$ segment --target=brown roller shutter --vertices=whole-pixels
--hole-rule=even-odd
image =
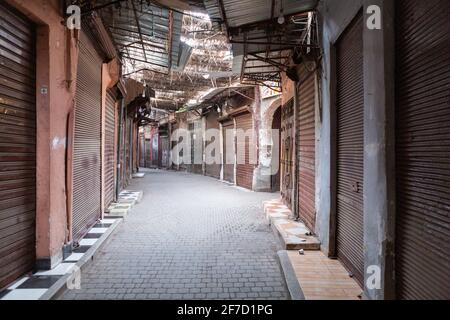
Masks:
[[[336,67],[337,77],[336,81],[337,93],[336,107],[337,115],[337,238],[337,256],[355,277],[362,286],[364,274],[363,229],[363,168],[364,122],[363,118],[364,112],[363,57],[363,21],[362,14],[359,14],[347,29],[336,44]]]
[[[172,135],[170,144],[171,146],[171,153],[173,149],[174,150],[178,143],[177,131],[179,127],[179,124],[177,123],[173,123],[171,126],[171,135]],[[176,159],[175,154],[172,156],[171,154],[171,167],[173,170],[177,170],[178,169],[178,165],[174,162]]]
[[[298,89],[298,100],[299,106],[297,126],[298,126],[298,144],[299,174],[298,184],[299,200],[299,214],[301,219],[313,233],[315,229],[315,220],[316,216],[315,203],[315,76],[314,72],[310,72],[302,67],[300,71],[301,79]]]
[[[254,148],[255,146],[253,142],[253,121],[251,113],[245,113],[236,117],[236,130],[243,130],[244,133],[251,132],[252,136],[250,138],[243,139],[236,138],[237,157],[236,172],[236,184],[241,187],[249,189],[253,189],[253,178],[254,164],[251,163],[250,154],[250,148]],[[237,135],[240,133],[237,131]]]
[[[219,132],[220,126],[218,119],[218,115],[216,111],[211,109],[209,113],[206,116],[206,130],[215,130],[217,134]],[[208,164],[205,165],[205,171],[206,175],[219,179],[221,167],[220,163]],[[215,141],[213,138],[205,142],[205,146],[207,147],[211,144],[219,145],[219,141]],[[221,148],[217,149],[209,156],[213,158],[217,157],[216,153],[220,153],[220,149]],[[220,139],[217,136],[216,139]]]
[[[106,99],[105,122],[105,188],[105,192],[104,205],[107,209],[114,200],[114,191],[115,181],[114,177],[115,161],[115,116],[116,112],[115,108],[116,104],[114,93],[110,91],[107,94]]]
[[[96,52],[92,44],[83,30],[79,45],[78,73],[77,77],[74,133],[73,156],[73,239],[76,243],[101,216],[101,184],[100,180],[101,172],[101,73],[102,61]]]
[[[33,268],[35,260],[35,230],[36,208],[36,109],[35,86],[35,41],[34,26],[24,16],[0,3],[0,289],[4,287]]]
[[[450,299],[450,64],[450,2],[446,0],[407,0],[397,1],[397,51],[396,155],[397,163],[396,264],[397,296],[401,299]]]
[[[222,126],[223,130],[223,170],[223,180],[228,181],[226,182],[234,183],[234,161],[227,161],[227,153],[229,160],[234,159],[234,134],[229,133],[230,131],[234,131],[234,121],[226,121],[228,122],[223,122]]]
[[[202,128],[201,126],[202,124],[200,120],[189,123],[188,128],[190,136],[191,142],[191,151],[190,149],[191,157],[191,164],[186,165],[189,172],[198,174],[202,174],[203,168],[202,160],[203,158],[203,145]]]
[[[161,147],[161,162],[160,166],[163,168],[167,168],[169,166],[170,152],[169,145],[170,145],[168,136],[162,136],[160,137]]]

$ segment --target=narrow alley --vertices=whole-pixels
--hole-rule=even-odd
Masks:
[[[275,303],[302,300],[450,300],[450,0],[0,0],[0,303],[7,300],[167,300],[174,304],[182,300],[279,300]]]
[[[262,201],[274,198],[273,194],[249,192],[204,176],[157,170],[149,170],[143,179],[136,179],[130,188],[144,191],[142,202],[136,206],[92,263],[83,271],[81,280],[82,290],[70,290],[61,298],[90,300],[95,299],[276,299],[287,299],[288,295],[275,252],[281,248],[263,217]]]

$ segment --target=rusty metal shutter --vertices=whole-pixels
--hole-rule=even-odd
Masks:
[[[102,61],[83,30],[79,44],[79,55],[76,94],[73,153],[73,239],[76,243],[101,216],[101,98],[101,74]]]
[[[206,116],[206,130],[216,130],[216,132],[219,132],[220,126],[218,119],[218,115],[215,110],[211,109],[209,113]],[[219,179],[220,177],[220,173],[221,167],[220,163],[216,163],[212,164],[205,164],[205,175],[212,177]],[[213,137],[210,141],[205,141],[205,147],[207,147],[211,144],[219,145],[219,141],[215,141]],[[216,153],[220,153],[220,148],[213,151],[215,152],[208,156],[214,158],[217,156]],[[217,136],[216,139],[220,139]]]
[[[337,235],[337,256],[360,284],[363,284],[364,270],[363,231],[363,171],[364,122],[363,118],[364,112],[363,58],[363,17],[360,13],[343,34],[336,45],[336,82],[337,142]]]
[[[450,299],[450,112],[450,2],[446,0],[407,0],[397,1],[397,51],[396,155],[397,162],[396,265],[397,296],[401,299]]]
[[[229,152],[228,158],[232,159],[234,156],[234,134],[228,133],[226,132],[234,131],[234,121],[226,121],[228,122],[223,122],[222,126],[223,136],[223,176],[223,180],[231,183],[235,183],[234,174],[234,167],[235,169],[234,159],[231,164],[230,161],[227,161],[227,155]]]
[[[253,187],[253,178],[254,164],[251,163],[250,154],[250,148],[256,148],[253,139],[253,119],[251,113],[246,113],[236,117],[236,129],[246,132],[250,130],[252,135],[250,141],[248,138],[244,139],[239,139],[239,131],[236,132],[237,136],[236,141],[237,160],[236,169],[236,183],[238,186],[246,188],[251,190]]]
[[[0,289],[7,285],[33,268],[35,260],[35,230],[36,208],[36,108],[35,85],[35,39],[34,26],[22,15],[0,3]]]
[[[315,203],[315,73],[309,71],[302,67],[300,71],[301,80],[298,89],[298,100],[299,106],[297,126],[298,126],[298,145],[299,177],[298,181],[299,203],[299,215],[301,219],[310,230],[314,233],[316,216]]]
[[[114,191],[115,181],[114,177],[115,165],[115,131],[116,121],[115,117],[116,113],[116,101],[115,96],[113,92],[109,91],[106,96],[105,119],[105,187],[104,195],[105,193],[104,204],[105,208],[108,208],[110,204],[114,201]]]

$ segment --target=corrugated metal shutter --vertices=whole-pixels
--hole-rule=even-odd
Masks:
[[[0,289],[32,269],[35,261],[35,229],[36,207],[36,109],[35,86],[35,39],[34,26],[22,15],[0,3]]]
[[[73,241],[78,241],[101,216],[101,104],[101,73],[102,61],[95,50],[92,44],[83,30],[79,45],[78,73],[77,77],[74,133],[73,156]]]
[[[139,138],[139,164],[141,168],[145,168],[146,167],[145,156],[145,137],[144,133],[140,133]]]
[[[159,161],[159,133],[155,132],[152,137],[151,144],[152,142],[152,148],[151,146],[152,152],[152,159],[151,166],[154,167],[158,167]]]
[[[115,181],[114,177],[115,161],[115,128],[116,122],[115,118],[116,112],[115,108],[116,106],[116,101],[115,96],[113,92],[109,91],[106,97],[105,124],[105,191],[104,205],[107,209],[114,200],[114,191]]]
[[[169,137],[167,136],[160,136],[161,148],[161,167],[166,168],[169,166],[170,149],[169,148],[170,143],[169,142]]]
[[[218,114],[212,108],[206,116],[206,130],[218,130],[215,132],[219,132],[220,126],[218,119]],[[220,173],[221,167],[220,163],[216,163],[212,164],[205,164],[205,171],[206,175],[219,179],[220,177]],[[217,137],[218,141],[212,140],[204,142],[207,148],[210,144],[219,145],[219,137]],[[220,148],[214,151],[210,156],[210,157],[214,158],[218,155],[215,153],[220,153]]]
[[[397,56],[396,155],[397,162],[396,271],[397,293],[399,299],[450,299],[450,102],[450,2],[446,0],[407,0],[397,1]]]
[[[337,119],[337,256],[354,275],[359,284],[363,284],[364,270],[363,235],[363,186],[364,118],[363,51],[363,15],[359,14],[340,38],[336,46],[337,67],[336,71],[337,99],[336,103]]]
[[[237,153],[236,176],[236,184],[241,187],[249,189],[253,189],[253,178],[254,164],[251,163],[250,154],[250,148],[255,148],[255,144],[247,138],[244,140],[243,138],[239,139],[237,136],[236,143]],[[236,130],[243,130],[246,134],[249,129],[253,136],[253,118],[251,113],[246,113],[236,117]],[[250,139],[254,139],[252,135]],[[237,135],[239,134],[239,131],[237,131]]]
[[[281,133],[282,137],[281,148],[281,174],[282,178],[281,195],[284,202],[292,211],[293,208],[293,201],[292,197],[294,177],[293,178],[294,170],[294,138],[295,134],[294,130],[295,126],[294,121],[294,99],[292,98],[287,103],[282,106],[282,124]]]
[[[202,162],[203,154],[203,144],[202,139],[203,141],[202,132],[201,121],[198,120],[189,124],[188,126],[191,142],[191,164],[186,165],[188,171],[194,173],[198,174],[202,174],[203,168]]]
[[[234,156],[234,134],[228,133],[234,131],[234,125],[233,121],[227,121],[222,124],[223,132],[223,180],[231,183],[235,183],[234,174],[234,162],[227,161],[227,155],[229,152],[228,158],[232,159]]]
[[[298,148],[299,170],[298,188],[299,196],[299,215],[301,219],[310,230],[314,233],[316,216],[315,203],[315,73],[309,71],[302,67],[300,71],[301,79],[298,90],[298,96],[299,106],[297,126],[298,126]]]

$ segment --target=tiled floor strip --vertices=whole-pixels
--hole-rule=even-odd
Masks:
[[[61,277],[71,272],[75,265],[109,228],[115,223],[117,219],[105,219],[99,221],[80,242],[80,247],[74,249],[72,254],[63,261],[58,266],[51,270],[46,270],[38,271],[31,275],[23,277],[7,288],[7,289],[0,293],[0,300],[37,300],[43,296],[51,286],[55,284]]]

